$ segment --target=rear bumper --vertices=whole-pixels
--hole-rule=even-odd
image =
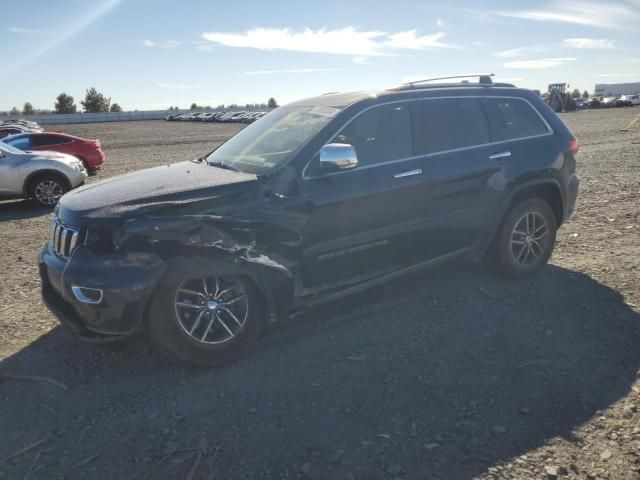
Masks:
[[[85,161],[86,166],[88,170],[95,170],[100,168],[104,164],[105,158],[105,154],[101,149],[96,151],[92,152],[83,157]]]
[[[92,342],[108,342],[131,334],[141,329],[144,311],[148,299],[156,285],[164,268],[163,262],[153,254],[94,255],[87,247],[78,247],[70,259],[65,260],[57,256],[48,243],[38,257],[39,269],[42,285],[42,297],[45,304],[58,319],[63,324],[84,340]],[[77,286],[100,290],[102,294],[101,302],[94,304],[80,301],[72,291],[72,286]]]

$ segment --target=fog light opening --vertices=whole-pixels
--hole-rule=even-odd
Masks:
[[[103,291],[100,289],[76,286],[72,286],[72,291],[77,300],[83,303],[88,304],[97,304],[101,303],[103,296]]]

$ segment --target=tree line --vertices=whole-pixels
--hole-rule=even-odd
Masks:
[[[85,113],[118,112],[123,112],[122,107],[117,103],[111,103],[111,98],[106,96],[99,92],[93,87],[86,90],[85,98],[80,103]],[[78,109],[73,96],[67,94],[63,92],[57,96],[54,107],[54,112],[58,114],[77,113]],[[22,112],[14,106],[9,113],[12,115],[18,115],[21,113],[24,115],[31,115],[35,113],[33,106],[30,102],[26,102],[23,107]]]
[[[93,87],[86,90],[85,99],[79,102],[86,113],[118,112],[122,112],[121,106],[117,103],[111,103],[111,97],[108,98]],[[63,92],[57,96],[54,107],[54,112],[60,114],[77,113],[78,109],[73,96]],[[31,115],[35,113],[33,106],[30,102],[26,102],[23,107],[22,112],[14,106],[9,113],[12,115]],[[275,98],[271,97],[266,103],[254,104],[246,104],[245,108],[276,108],[278,104]],[[190,107],[191,110],[210,109],[210,106],[202,107],[193,102]],[[239,108],[238,104],[230,104],[226,108]],[[215,107],[218,109],[224,109],[226,105],[222,104]],[[180,108],[171,106],[169,111],[178,110]]]
[[[270,108],[270,109],[278,107],[278,103],[274,97],[270,97],[266,103],[247,103],[244,108],[251,109],[265,109]],[[194,102],[190,105],[190,110],[208,110],[213,108],[209,105],[205,106],[201,106]],[[226,106],[223,104],[217,105],[215,108],[219,110],[224,110],[225,108],[231,109],[235,109],[240,108],[240,105],[234,103]],[[177,110],[181,110],[177,107],[170,106],[169,109],[170,111]]]

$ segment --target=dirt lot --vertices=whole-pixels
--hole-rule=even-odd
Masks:
[[[207,371],[182,369],[158,359],[141,340],[119,351],[80,343],[61,329],[41,304],[35,256],[47,237],[50,215],[23,201],[0,203],[0,261],[3,266],[0,287],[0,478],[140,479],[165,478],[216,479],[254,478],[277,479],[306,478],[335,480],[500,478],[505,479],[640,479],[640,127],[629,133],[619,132],[640,108],[577,112],[562,117],[580,139],[579,169],[582,179],[577,215],[561,229],[552,263],[540,276],[520,282],[507,282],[478,267],[461,266],[418,275],[306,313],[274,329],[243,359],[222,369]],[[231,125],[136,122],[67,126],[64,131],[102,140],[108,161],[96,179],[204,154],[241,127]],[[12,375],[37,375],[56,380],[59,384],[8,378]]]

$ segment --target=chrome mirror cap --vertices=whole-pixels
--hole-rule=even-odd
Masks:
[[[320,152],[320,164],[322,171],[326,172],[346,170],[355,168],[358,164],[357,154],[355,149],[351,144],[333,143],[323,146]]]

